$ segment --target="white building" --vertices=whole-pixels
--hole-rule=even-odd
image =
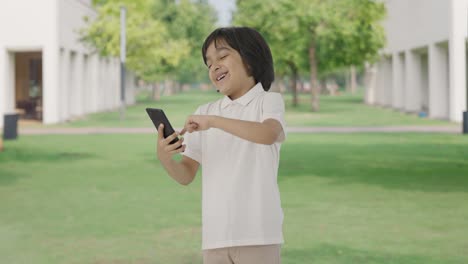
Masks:
[[[91,0],[14,0],[2,1],[0,9],[0,127],[3,127],[3,115],[20,111],[22,118],[35,119],[47,124],[62,122],[89,113],[113,109],[120,107],[120,63],[118,58],[103,58],[93,53],[80,43],[78,30],[86,26],[82,17],[87,16],[93,19],[97,14],[91,6]],[[130,73],[126,74],[126,104],[134,104],[134,76]]]
[[[430,118],[451,120],[458,122],[462,121],[462,113],[467,110],[467,62],[468,0],[385,0],[388,14],[384,24],[387,36],[387,45],[382,54],[382,59],[377,64],[366,86],[366,103],[394,108],[406,112],[426,112]]]

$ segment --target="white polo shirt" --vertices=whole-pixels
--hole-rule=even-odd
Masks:
[[[205,131],[185,134],[186,151],[182,154],[202,164],[202,249],[208,249],[248,245],[283,244],[283,239],[282,229],[283,215],[277,181],[277,175],[279,164],[281,141],[271,145],[257,144],[240,138],[219,129],[212,128]],[[265,92],[262,86],[259,82],[243,96],[233,101],[227,96],[217,101],[200,106],[195,113],[202,115],[215,115],[234,119],[261,122],[267,119],[279,120],[285,132],[284,111],[284,102],[280,93]],[[285,138],[284,133],[279,141]]]

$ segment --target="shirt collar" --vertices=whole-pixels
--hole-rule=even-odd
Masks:
[[[244,106],[246,106],[257,96],[263,92],[264,92],[264,89],[261,83],[259,82],[246,93],[242,96],[235,100],[232,100],[227,96],[224,97],[221,105],[222,108],[225,108],[231,104],[236,103],[238,103]]]

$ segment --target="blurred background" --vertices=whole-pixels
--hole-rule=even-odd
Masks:
[[[210,82],[201,54],[202,41],[218,26],[247,26],[257,29],[267,40],[274,57],[275,79],[270,91],[282,93],[285,102],[288,137],[282,148],[278,180],[285,215],[284,226],[285,242],[282,252],[283,263],[468,263],[468,136],[468,81],[468,0],[170,0],[16,0],[2,2],[0,9],[0,156],[0,263],[201,263],[201,172],[190,186],[180,186],[167,175],[156,158],[156,132],[144,109],[148,107],[163,108],[175,128],[182,127],[186,117],[194,112],[198,106],[221,98]]]

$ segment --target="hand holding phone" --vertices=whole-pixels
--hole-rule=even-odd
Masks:
[[[149,116],[157,130],[159,129],[160,124],[164,124],[163,133],[163,137],[166,138],[170,136],[175,133],[175,132],[167,117],[162,109],[152,108],[146,108],[146,110]],[[169,144],[173,144],[179,141],[179,137],[175,137]],[[181,148],[183,146],[179,146],[177,149]]]

